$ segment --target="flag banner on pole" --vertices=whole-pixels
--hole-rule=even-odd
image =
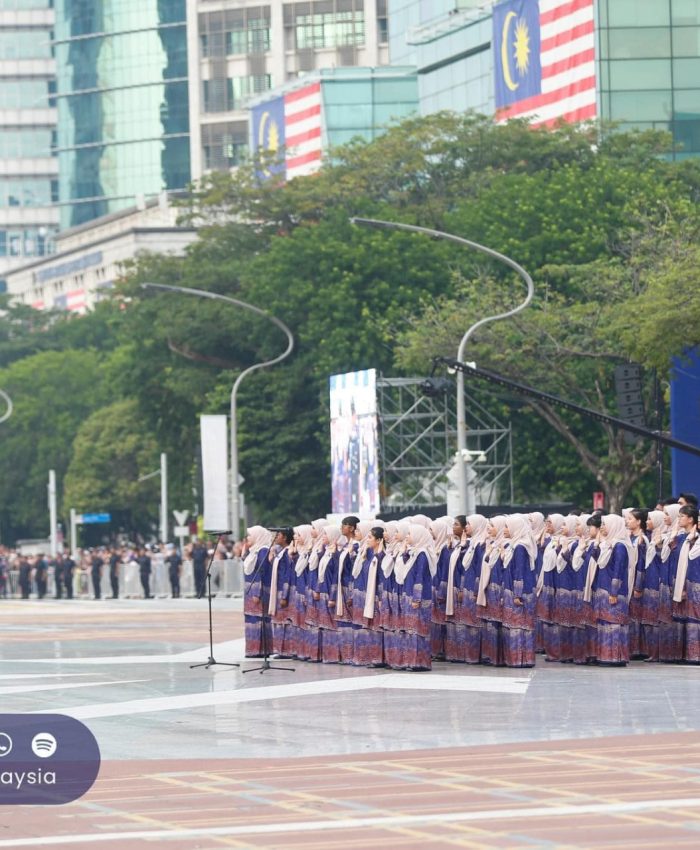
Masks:
[[[313,173],[320,168],[322,157],[322,120],[323,116],[321,83],[319,81],[274,97],[252,107],[251,136],[251,147],[256,153],[273,155],[284,150],[284,158],[280,163],[267,166],[263,177],[279,173],[286,179]]]
[[[226,415],[200,415],[204,515],[203,528],[208,531],[222,531],[228,529],[229,517],[228,434],[228,420]]]
[[[596,93],[594,0],[506,0],[493,8],[493,36],[496,120],[502,122],[512,118],[527,118],[535,126],[550,126],[560,121],[575,123],[595,118],[597,114]]]
[[[315,172],[321,164],[322,146],[321,114],[321,83],[317,82],[284,95],[286,165],[287,179]]]

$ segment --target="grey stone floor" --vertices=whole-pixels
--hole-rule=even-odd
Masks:
[[[634,663],[624,670],[549,664],[539,658],[535,669],[521,671],[436,663],[432,672],[412,674],[292,662],[295,671],[241,672],[257,662],[243,659],[242,638],[214,644],[216,660],[242,663],[242,668],[190,669],[190,664],[209,658],[205,611],[199,600],[160,600],[0,602],[0,713],[54,712],[72,715],[86,723],[97,738],[104,759],[193,758],[324,755],[682,731],[700,729],[700,668]],[[242,622],[240,599],[216,599],[215,638]],[[173,617],[173,633],[149,635],[149,624],[156,614],[161,621]],[[71,640],[60,637],[70,627]]]

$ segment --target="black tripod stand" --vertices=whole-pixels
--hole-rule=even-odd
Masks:
[[[268,558],[267,553],[265,558],[257,565],[246,593],[246,596],[254,585],[257,578],[260,577],[261,595],[260,593],[261,607],[261,646],[263,654],[263,659],[260,666],[250,668],[242,671],[244,674],[251,672],[258,671],[262,674],[269,669],[294,672],[295,668],[271,664],[269,660],[269,653],[266,624],[269,622],[271,631],[272,625],[271,616],[267,611],[269,603],[269,593],[267,599],[265,596],[265,586],[262,576],[262,569]]]
[[[190,669],[201,667],[208,668],[216,665],[223,666],[240,667],[239,663],[221,662],[216,661],[213,654],[213,634],[212,611],[211,570],[215,554],[223,537],[227,532],[215,533],[217,540],[207,566],[205,576],[207,586],[210,654],[207,661],[190,665]],[[204,582],[198,590],[197,598],[201,598],[204,593]]]

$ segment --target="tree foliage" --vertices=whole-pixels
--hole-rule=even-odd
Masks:
[[[81,320],[9,306],[0,318],[0,384],[16,401],[15,415],[0,428],[0,507],[3,535],[45,533],[44,482],[51,465],[65,481],[65,505],[98,506],[143,529],[157,521],[157,500],[148,488],[133,483],[164,450],[170,459],[171,505],[201,509],[197,470],[199,413],[227,413],[232,383],[242,368],[281,353],[286,340],[273,324],[235,307],[203,298],[141,288],[144,282],[167,283],[231,296],[262,308],[286,322],[295,334],[295,352],[284,363],[246,378],[238,395],[240,456],[246,498],[261,521],[294,522],[329,510],[327,394],[329,374],[372,367],[386,374],[428,373],[434,354],[455,354],[463,330],[482,316],[518,302],[523,284],[502,266],[458,246],[408,233],[360,229],[349,223],[352,215],[388,219],[449,231],[505,252],[526,267],[536,281],[536,302],[515,320],[485,327],[470,344],[469,359],[595,408],[615,412],[610,373],[615,364],[633,359],[666,377],[671,359],[699,341],[697,287],[700,173],[697,161],[667,162],[668,137],[658,132],[599,135],[591,128],[532,129],[520,121],[497,127],[483,115],[442,113],[395,124],[373,142],[355,141],[337,151],[319,174],[285,183],[262,179],[254,161],[232,174],[211,174],[195,188],[181,215],[199,228],[200,238],[182,257],[142,256],[129,267],[112,300]],[[620,435],[554,409],[503,396],[496,413],[515,422],[517,495],[525,499],[554,498],[583,501],[601,483],[616,503],[631,491],[639,501],[651,498],[645,476],[652,458],[648,445],[628,446]]]

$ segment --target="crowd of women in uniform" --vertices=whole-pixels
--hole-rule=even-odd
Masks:
[[[513,514],[488,518],[480,514],[432,519],[422,514],[391,522],[346,517],[340,524],[322,519],[295,527],[270,530],[260,526],[249,527],[244,555],[244,604],[246,656],[292,657],[304,661],[428,671],[433,660],[512,667],[532,667],[538,651],[550,662],[620,666],[635,658],[656,662],[700,663],[700,547],[697,500],[689,493],[678,501],[668,499],[654,510],[629,508],[618,514]]]

